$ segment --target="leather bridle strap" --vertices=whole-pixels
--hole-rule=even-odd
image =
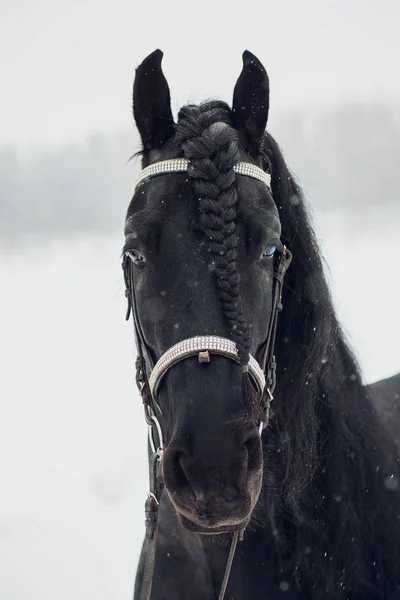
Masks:
[[[140,600],[151,600],[151,593],[155,561],[156,543],[158,519],[158,511],[163,485],[160,475],[160,465],[162,454],[160,450],[151,454],[150,461],[150,473],[149,482],[150,484],[148,496],[145,505],[145,538],[147,541],[147,548],[145,562],[143,572],[143,577],[140,595]]]
[[[138,315],[135,295],[135,291],[133,283],[132,262],[128,255],[125,253],[122,265],[126,289],[125,290],[125,295],[127,299],[127,303],[126,320],[129,320],[130,314],[132,313],[134,325],[134,333],[137,352],[137,356],[135,365],[136,371],[135,379],[143,403],[146,423],[151,427],[155,424],[153,420],[154,412],[153,404],[148,381],[147,368],[151,372],[153,366],[153,362],[149,351],[146,344]]]
[[[266,386],[272,395],[276,385],[276,369],[275,346],[278,318],[279,314],[283,309],[282,298],[284,277],[292,259],[292,253],[284,246],[282,254],[281,254],[278,267],[273,275],[275,283],[273,293],[273,300],[270,320],[267,337],[265,344],[264,351],[260,364],[263,371],[266,372]]]

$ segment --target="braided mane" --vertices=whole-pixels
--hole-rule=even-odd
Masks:
[[[216,278],[221,306],[231,328],[231,335],[236,344],[241,364],[246,367],[249,357],[249,327],[244,318],[240,296],[240,277],[236,263],[239,241],[236,229],[236,206],[238,197],[235,174],[233,167],[240,159],[239,155],[238,134],[232,126],[230,108],[223,102],[216,101],[186,106],[179,111],[176,138],[177,143],[182,147],[185,157],[190,160],[189,174],[193,180],[193,185],[199,200],[201,225],[209,241],[208,248],[212,258],[211,266]]]

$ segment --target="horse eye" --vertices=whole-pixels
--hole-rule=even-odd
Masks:
[[[142,263],[144,262],[144,258],[137,250],[133,249],[126,251],[126,255],[131,259],[134,264]]]
[[[265,251],[262,255],[263,258],[270,258],[273,256],[277,249],[276,245],[271,245],[267,247]]]

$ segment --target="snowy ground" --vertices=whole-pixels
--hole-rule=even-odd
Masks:
[[[131,600],[134,574],[143,534],[143,502],[147,486],[145,429],[140,401],[134,387],[132,328],[124,320],[125,303],[119,261],[121,239],[94,236],[87,240],[68,240],[44,246],[34,241],[22,251],[4,254],[0,259],[0,359],[2,367],[0,382],[0,473],[0,597],[5,600],[88,600]],[[395,223],[395,211],[376,211],[363,216],[362,223],[338,213],[319,215],[317,225],[331,271],[334,293],[339,313],[360,359],[367,382],[400,371],[398,306],[400,286],[396,266],[400,245]]]

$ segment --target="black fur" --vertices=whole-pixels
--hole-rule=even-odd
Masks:
[[[138,70],[135,79],[133,93],[133,109],[135,120],[143,141],[143,146],[147,151],[155,147],[161,147],[170,137],[174,131],[174,125],[170,103],[170,96],[168,84],[162,72],[161,65],[163,54],[160,50],[156,50],[147,57]]]
[[[168,175],[150,181],[135,196],[128,210],[126,249],[131,247],[138,230],[144,254],[148,255],[148,275],[153,268],[152,282],[138,272],[136,284],[140,294],[138,309],[149,345],[156,358],[178,339],[208,331],[232,337],[232,323],[247,323],[236,342],[255,355],[269,318],[271,285],[268,274],[263,285],[256,279],[265,277],[252,260],[258,221],[269,215],[263,231],[273,226],[276,209],[279,214],[281,238],[293,253],[293,262],[287,274],[283,311],[278,326],[276,352],[278,365],[277,386],[268,430],[262,435],[263,485],[244,539],[237,548],[226,600],[371,600],[400,598],[400,473],[398,453],[391,435],[382,425],[367,388],[361,382],[358,365],[345,340],[333,308],[320,255],[302,192],[286,165],[278,145],[269,134],[262,133],[268,116],[268,78],[258,60],[246,51],[243,70],[235,89],[233,112],[221,102],[182,109],[176,129],[169,118],[162,138],[151,129],[140,129],[144,116],[135,113],[144,144],[143,164],[185,154],[200,171],[189,180],[183,175]],[[235,447],[253,438],[254,414],[245,410],[238,400],[239,375],[222,357],[205,369],[185,360],[168,373],[161,396],[168,449],[174,447],[175,457],[170,456],[171,470],[187,469],[189,483],[195,487],[205,482],[212,487],[216,480],[207,478],[212,471],[229,491],[238,485],[231,472],[243,465]],[[203,536],[186,530],[175,508],[173,494],[163,493],[152,600],[172,599],[211,600],[217,597],[227,559],[229,536]],[[218,167],[218,148],[205,160],[205,151],[224,138],[221,127],[209,127],[216,122],[228,125],[222,159],[243,160],[271,166],[274,208],[261,185],[249,180],[239,182],[235,200],[230,161]],[[237,275],[210,279],[208,251],[227,254],[226,239],[233,249],[230,259],[241,279],[239,295]],[[221,239],[212,239],[219,208],[213,204],[225,189],[230,219],[220,223]],[[229,283],[229,298],[222,295],[222,314],[216,298],[221,281]],[[223,303],[231,301],[230,288],[237,290],[234,316]],[[215,515],[222,500],[229,506],[222,490],[213,496]],[[137,577],[135,598],[139,598],[144,553]],[[158,303],[158,290],[166,290],[167,304]],[[249,488],[253,499],[258,495],[255,479]],[[209,170],[209,180],[203,189],[204,169]],[[159,74],[164,99],[169,95]],[[256,89],[257,102],[253,105],[249,97]],[[240,118],[237,107],[243,102],[244,110]],[[177,439],[184,453],[177,456]],[[350,255],[348,269],[356,268]],[[206,149],[201,138],[207,130]],[[148,100],[144,91],[139,106]],[[201,291],[192,292],[196,280]],[[176,321],[180,327],[174,332],[171,327]],[[254,474],[262,463],[254,462]],[[221,522],[230,515],[219,513]],[[265,299],[257,308],[256,298]],[[246,454],[250,471],[251,453]],[[147,140],[159,140],[150,147]]]

